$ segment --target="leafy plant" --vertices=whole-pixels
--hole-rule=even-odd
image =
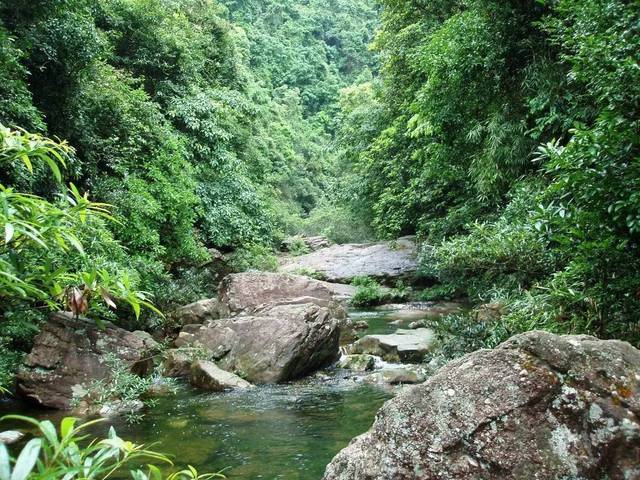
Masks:
[[[310,252],[310,248],[301,236],[295,236],[288,239],[287,244],[287,250],[291,255],[296,256],[300,256],[306,254]]]
[[[350,302],[352,306],[361,307],[372,306],[380,304],[387,298],[387,294],[380,285],[380,284],[370,277],[356,277],[352,279],[351,285],[358,287]]]
[[[23,422],[37,429],[39,436],[28,441],[16,458],[12,458],[6,447],[0,443],[0,480],[30,480],[87,479],[104,480],[128,470],[134,480],[188,480],[205,480],[213,478],[225,478],[221,473],[199,474],[191,465],[186,469],[164,475],[162,471],[155,463],[159,463],[171,468],[173,463],[168,456],[121,439],[111,427],[107,438],[100,440],[94,440],[86,445],[81,445],[87,438],[83,431],[103,420],[95,420],[76,425],[78,419],[67,417],[61,420],[59,432],[49,420],[39,421],[25,416],[10,415],[3,417],[0,421],[10,420]],[[139,465],[144,461],[152,463],[142,470]]]
[[[272,249],[266,246],[257,244],[249,244],[251,245],[241,247],[234,252],[230,262],[233,269],[240,272],[249,270],[272,271],[277,270],[279,266],[278,261]]]

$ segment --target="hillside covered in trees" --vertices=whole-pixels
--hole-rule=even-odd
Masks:
[[[440,341],[440,356],[415,362],[430,366],[482,348],[494,348],[511,337],[537,329],[556,334],[587,334],[640,346],[640,6],[633,0],[0,0],[0,392],[13,391],[16,375],[52,312],[68,311],[103,331],[106,324],[150,334],[167,349],[189,322],[178,319],[180,308],[213,297],[234,282],[227,274],[252,271],[302,275],[307,282],[330,281],[309,287],[327,303],[340,296],[342,321],[351,322],[350,309],[411,301],[421,307],[446,304],[435,320],[411,327]],[[415,267],[410,276],[354,274],[337,280],[294,259],[302,256],[313,265],[345,262],[371,247]],[[251,288],[282,288],[273,278],[256,280],[249,275]],[[289,377],[273,375],[284,383],[318,369],[321,362]],[[217,304],[230,317],[250,311]],[[309,293],[303,288],[285,299],[294,304]],[[322,258],[324,248],[342,248],[337,256]],[[207,321],[225,316],[217,310],[204,312]],[[251,374],[234,367],[242,382]],[[358,267],[372,267],[366,257]]]

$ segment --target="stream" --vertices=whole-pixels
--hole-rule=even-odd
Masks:
[[[229,479],[243,480],[258,479],[317,480],[322,476],[326,466],[337,452],[347,445],[352,438],[368,430],[373,423],[377,410],[402,387],[394,387],[363,383],[353,372],[334,368],[318,372],[306,379],[286,384],[261,386],[251,389],[222,393],[203,393],[181,383],[175,395],[170,394],[157,398],[157,405],[147,411],[139,423],[129,424],[122,418],[114,418],[96,427],[92,434],[104,436],[112,424],[121,437],[145,445],[158,444],[153,448],[174,456],[180,466],[193,465],[202,473],[222,470]],[[354,311],[349,314],[355,321],[366,320],[370,327],[365,334],[393,333],[398,327],[399,312],[389,311]],[[0,406],[0,413],[20,413],[42,418],[48,417],[57,422],[64,414],[31,409],[15,400]],[[12,425],[2,425],[3,431]]]

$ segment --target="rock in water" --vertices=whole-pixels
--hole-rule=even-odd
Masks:
[[[355,244],[335,245],[328,248],[324,248],[308,254],[292,258],[282,267],[285,272],[294,272],[301,269],[309,269],[319,273],[330,282],[348,283],[356,276],[369,276],[384,282],[405,278],[410,278],[416,273],[418,266],[416,245],[411,238],[405,237],[392,244],[385,242],[369,244]]]
[[[324,480],[482,479],[487,480],[508,479],[535,480],[570,479],[639,479],[640,473],[640,352],[626,342],[611,340],[603,341],[587,336],[559,336],[543,332],[531,332],[512,338],[494,350],[480,350],[447,364],[425,383],[408,389],[382,407],[371,430],[356,439],[336,456],[326,469]]]
[[[153,354],[158,351],[158,345],[146,332],[129,332],[107,322],[102,330],[93,321],[73,318],[70,314],[54,313],[36,338],[31,353],[26,357],[17,377],[17,390],[22,396],[43,406],[61,409],[70,409],[73,397],[82,397],[89,384],[96,380],[109,378],[110,372],[105,360],[107,355],[111,355],[118,359],[133,372],[142,375],[150,373],[153,367]]]
[[[412,330],[399,329],[394,334],[380,335],[368,335],[362,338],[352,345],[349,349],[350,353],[359,354],[368,354],[382,357],[385,361],[392,362],[415,363],[420,363],[424,357],[433,347],[435,343],[435,337],[432,330],[425,328],[420,328]]]
[[[341,359],[339,363],[339,367],[359,372],[372,371],[375,367],[375,363],[376,357],[371,355],[363,354],[358,354],[354,355],[347,355]]]
[[[206,390],[219,392],[227,390],[238,389],[246,389],[252,386],[249,382],[234,374],[223,370],[216,366],[213,362],[201,360],[192,363],[190,375],[190,381],[193,386]]]
[[[198,346],[207,349],[223,369],[237,373],[252,383],[277,383],[297,378],[332,363],[338,355],[339,326],[328,308],[309,303],[275,305],[259,310],[253,315],[245,315],[212,321],[196,329],[180,333],[180,344]]]
[[[370,375],[363,380],[368,383],[387,383],[392,385],[401,384],[415,384],[425,382],[425,376],[412,369],[404,368],[388,368]]]

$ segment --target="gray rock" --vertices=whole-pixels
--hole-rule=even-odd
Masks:
[[[60,409],[70,409],[73,398],[78,398],[86,394],[88,386],[95,381],[109,378],[110,371],[105,361],[108,355],[116,358],[133,373],[144,375],[150,374],[154,366],[153,357],[159,350],[158,344],[146,332],[129,332],[107,322],[102,330],[93,321],[73,318],[70,314],[54,313],[36,337],[32,351],[27,355],[17,376],[17,391],[24,397],[42,406]]]
[[[162,372],[165,377],[186,377],[190,375],[192,362],[193,364],[192,356],[188,355],[184,350],[178,349],[171,349],[166,351]]]
[[[407,237],[400,239],[392,245],[388,242],[384,242],[369,244],[354,244],[336,245],[307,254],[289,259],[281,268],[286,272],[294,272],[301,269],[310,269],[319,273],[330,282],[349,283],[355,276],[369,276],[382,281],[387,281],[412,277],[418,269],[416,246],[412,238]]]
[[[6,431],[0,432],[0,444],[9,445],[13,444],[21,440],[25,435],[24,433],[19,431],[10,430]]]
[[[543,332],[531,332],[514,337],[494,350],[480,350],[447,364],[423,384],[408,388],[382,407],[371,430],[356,439],[336,456],[326,469],[324,480],[481,479],[485,480],[520,479],[554,480],[559,479],[640,479],[640,352],[625,342],[612,340],[602,341],[586,336],[558,336]]]
[[[190,383],[195,387],[211,391],[222,391],[236,389],[244,389],[252,387],[250,383],[235,374],[225,371],[216,366],[213,362],[201,360],[196,360],[191,367],[190,378]]]
[[[371,355],[363,354],[357,354],[353,355],[348,355],[343,357],[338,364],[340,368],[348,369],[359,372],[370,371],[374,369],[376,357]]]
[[[369,324],[368,322],[364,320],[361,320],[353,323],[353,328],[356,330],[365,330],[369,329]]]
[[[242,376],[253,383],[276,383],[298,378],[330,364],[338,357],[339,328],[329,309],[313,304],[292,304],[290,305],[275,305],[257,310],[255,315],[245,315],[212,321],[187,334],[180,337],[185,344],[201,347],[210,352],[221,368],[238,373],[242,371]]]
[[[171,318],[180,325],[193,324],[201,324],[207,321],[220,318],[220,305],[217,299],[213,298],[214,299],[205,299],[179,308],[170,314]]]
[[[365,378],[365,382],[372,383],[384,383],[393,385],[400,384],[417,384],[425,381],[425,376],[412,369],[406,368],[388,368],[370,375]]]
[[[420,328],[412,330],[398,329],[395,334],[379,335],[368,335],[360,339],[350,347],[350,353],[361,354],[368,354],[382,357],[385,361],[392,362],[415,363],[421,362],[426,354],[433,349],[435,342],[435,337],[432,330],[425,328]]]

